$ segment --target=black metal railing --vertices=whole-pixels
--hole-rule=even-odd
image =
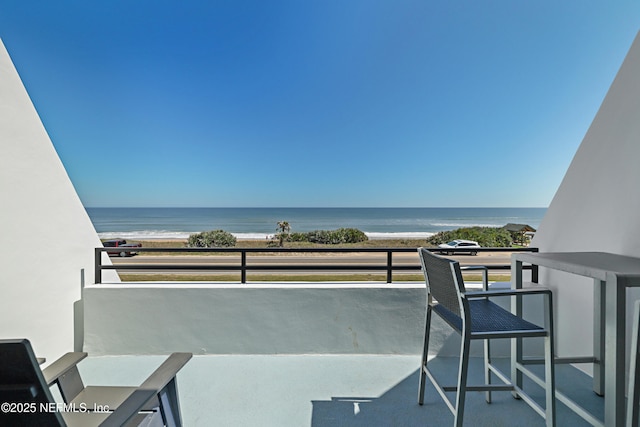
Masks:
[[[128,252],[171,253],[236,253],[240,255],[239,264],[220,264],[206,263],[198,264],[146,263],[131,263],[112,265],[103,265],[102,260],[102,252],[114,252],[114,248],[101,248],[95,248],[95,284],[102,283],[102,272],[106,270],[133,271],[150,271],[154,270],[185,271],[240,271],[240,283],[247,283],[247,271],[354,271],[386,271],[386,283],[393,283],[393,271],[420,271],[419,262],[411,265],[402,265],[394,264],[393,253],[416,253],[416,248],[143,248],[120,248]],[[260,253],[370,253],[386,253],[386,264],[350,264],[346,265],[334,264],[286,264],[286,257],[281,262],[274,265],[256,264],[249,264],[247,260],[247,254],[257,254]],[[456,249],[455,253],[498,252],[537,252],[538,248],[475,248],[471,249]],[[532,269],[532,282],[538,282],[538,271],[537,266],[526,266],[523,268]],[[511,268],[510,264],[487,266],[492,270],[507,270]],[[452,252],[448,249],[429,248],[430,251],[441,253]]]

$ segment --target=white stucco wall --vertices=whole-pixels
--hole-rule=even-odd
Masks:
[[[544,218],[532,243],[543,251],[561,252],[572,251],[602,251],[640,257],[640,32],[630,50],[581,144]],[[541,269],[540,281],[554,289],[557,310],[558,340],[558,350],[560,354],[590,353],[592,349],[592,325],[593,280],[562,273]],[[630,301],[640,297],[636,289],[627,293]],[[538,159],[539,166],[544,168],[544,159]],[[627,320],[630,326],[631,315],[629,311]]]
[[[88,284],[93,278],[93,248],[101,244],[93,227],[5,48],[0,41],[0,235],[3,239],[0,254],[0,338],[29,338],[37,354],[52,361],[60,355],[82,345],[81,316],[74,314],[74,303],[80,299],[82,269]]]
[[[85,288],[85,350],[94,355],[167,354],[178,350],[201,354],[421,354],[424,334],[426,288],[424,284],[323,283],[203,284],[186,283],[144,284],[123,283],[111,285],[92,285]],[[433,316],[429,354],[459,357],[461,337],[437,316]],[[524,313],[531,320],[539,322],[540,300],[530,299]],[[509,353],[509,340],[493,340],[492,355],[506,357]],[[525,343],[527,355],[541,355],[541,341]],[[473,356],[482,356],[482,342],[473,344]],[[506,308],[511,304],[508,297],[494,299]]]
[[[93,355],[144,354],[165,354],[177,351],[187,351],[200,354],[420,354],[422,345],[426,291],[424,285],[383,284],[257,284],[253,285],[229,284],[123,284],[114,285],[93,285],[85,288],[85,349]]]

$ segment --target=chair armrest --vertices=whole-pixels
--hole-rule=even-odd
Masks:
[[[75,367],[82,360],[87,357],[87,352],[71,352],[64,355],[42,371],[48,387],[52,385],[62,376]]]
[[[176,375],[179,370],[192,358],[192,353],[172,353],[144,382],[140,387],[142,389],[151,389],[157,392],[164,388]]]
[[[488,270],[488,267],[483,265],[471,265],[469,266],[461,266],[460,269],[463,270]]]
[[[100,424],[100,427],[120,427],[124,425],[134,417],[138,416],[139,411],[143,410],[146,403],[154,397],[156,393],[154,390],[141,389],[137,389],[113,412]]]
[[[475,265],[471,266],[468,266],[460,267],[460,271],[481,270],[483,271],[483,290],[486,291],[488,290],[488,267],[481,265]]]
[[[532,294],[530,295],[541,294],[546,294],[551,295],[552,291],[547,288],[528,288],[524,289],[519,289],[497,290],[467,292],[462,295],[467,298],[481,298],[503,296],[514,296]]]

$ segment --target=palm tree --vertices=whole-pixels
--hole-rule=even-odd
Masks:
[[[289,232],[291,228],[289,223],[286,221],[281,221],[277,223],[277,229],[282,233],[287,233]]]
[[[286,236],[290,232],[291,228],[289,223],[286,221],[281,221],[277,223],[277,230],[279,231],[277,234],[279,242],[279,246],[282,247],[284,244],[284,240]]]

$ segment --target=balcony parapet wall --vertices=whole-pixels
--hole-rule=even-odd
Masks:
[[[415,355],[422,353],[426,292],[424,284],[390,284],[352,283],[346,284],[276,283],[247,285],[176,283],[167,284],[135,284],[91,285],[84,289],[84,350],[93,355],[166,354],[176,351],[184,351],[201,354],[384,354]],[[459,337],[435,315],[433,321],[436,330],[432,332],[432,354],[455,356],[459,354]],[[496,342],[495,351],[508,355],[508,343]],[[480,345],[473,351],[478,357],[483,353]]]
[[[252,285],[224,284],[173,284],[128,284],[87,286],[84,291],[85,334],[84,349],[95,355],[122,354],[163,354],[175,351],[187,351],[199,354],[416,354],[421,352],[425,304],[425,285],[386,284],[378,286],[370,284],[259,284]]]

